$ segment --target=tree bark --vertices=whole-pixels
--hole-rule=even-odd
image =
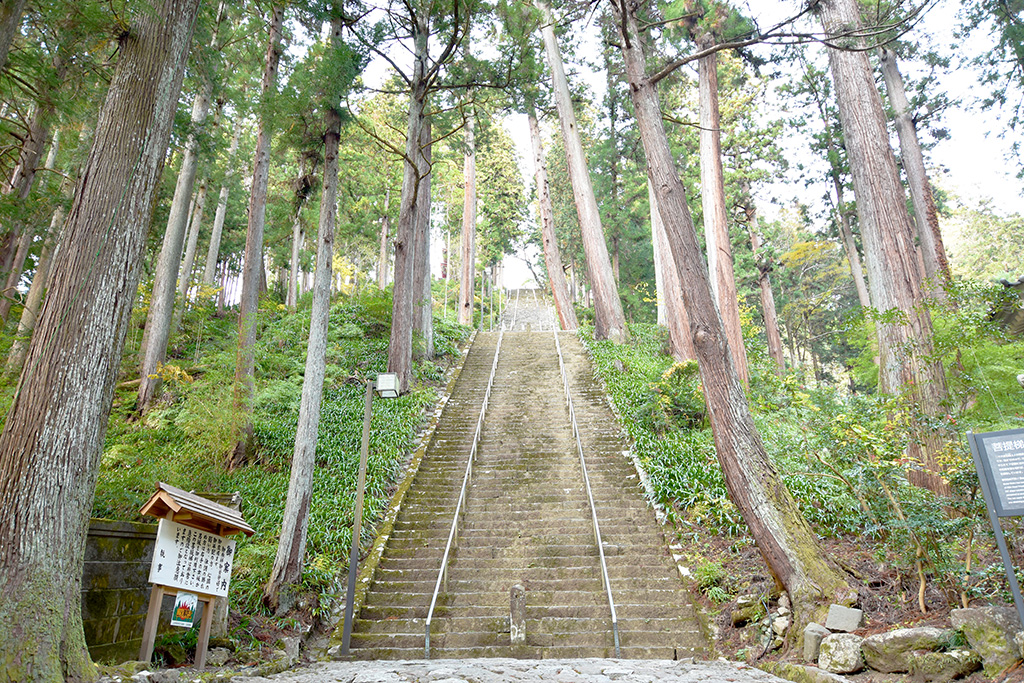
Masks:
[[[54,245],[64,220],[64,208],[59,204],[51,220],[50,231],[45,239],[37,268],[25,300],[22,313],[6,364],[5,375],[12,376],[22,369],[31,336],[35,327],[37,316],[47,287]]]
[[[899,70],[895,54],[888,48],[883,46],[878,48],[883,76],[890,102],[895,114],[895,123],[900,145],[902,162],[907,177],[924,265],[924,273],[935,294],[944,299],[945,289],[953,280],[942,238],[936,209],[924,161],[923,153],[905,90],[904,81]]]
[[[561,329],[566,330],[576,330],[578,324],[562,263],[555,230],[553,209],[547,177],[543,146],[536,114],[534,101],[530,98],[526,102],[528,120],[534,156],[535,175],[538,197],[538,202],[545,262],[553,298]]]
[[[178,295],[178,302],[175,307],[170,331],[170,335],[176,334],[181,325],[185,311],[188,306],[187,296],[193,281],[192,277],[207,195],[207,185],[205,180],[198,190],[190,223],[184,258],[179,270]]]
[[[907,414],[914,421],[908,455],[924,469],[910,472],[910,480],[944,495],[950,488],[941,475],[943,468],[938,458],[944,439],[925,424],[917,424],[916,415],[935,420],[944,414],[941,404],[947,394],[944,371],[932,348],[932,320],[925,304],[914,239],[914,228],[908,212],[893,153],[889,145],[884,112],[867,55],[862,49],[827,49],[855,191],[872,303],[883,314],[895,312],[900,318],[879,318],[876,322],[880,358],[879,391],[891,394],[904,393],[909,403]],[[857,0],[822,0],[818,6],[825,33],[842,45],[849,41],[839,36],[861,28]],[[855,39],[848,47],[860,48],[862,41]]]
[[[594,298],[596,338],[622,342],[628,340],[628,332],[610,260],[596,200],[580,137],[554,28],[550,7],[544,0],[536,0],[537,7],[544,13],[541,31],[552,80],[552,86],[566,153],[570,179],[580,223],[589,279]]]
[[[458,312],[457,322],[461,325],[472,326],[475,298],[476,240],[476,222],[477,204],[476,181],[475,136],[475,113],[470,105],[464,128],[464,199],[460,254],[461,264]]]
[[[659,302],[664,298],[665,318],[665,325],[669,331],[669,339],[671,354],[678,361],[697,358],[692,339],[689,318],[683,298],[682,286],[672,251],[668,243],[669,238],[663,221],[654,187],[648,177],[648,190],[651,213],[652,233],[652,242],[655,246],[658,262],[657,267],[661,270],[663,289],[657,293]]]
[[[769,356],[774,360],[776,367],[776,374],[781,376],[785,371],[785,362],[774,297],[769,274],[772,268],[770,261],[760,257],[762,242],[758,225],[757,210],[750,192],[749,183],[744,179],[743,184],[743,191],[748,203],[744,210],[746,215],[753,254],[758,272],[758,280]]]
[[[397,233],[394,240],[395,254],[392,323],[388,355],[388,371],[397,374],[401,393],[407,391],[412,381],[412,346],[414,298],[416,294],[414,281],[416,206],[419,183],[420,138],[428,89],[427,77],[428,41],[429,34],[425,22],[427,18],[420,15],[414,25],[414,70],[410,95],[402,188]]]
[[[414,331],[418,338],[418,343],[415,348],[415,356],[420,359],[434,359],[434,342],[430,252],[432,157],[431,122],[429,118],[424,120],[421,130],[419,166],[419,187],[417,191],[414,278],[415,301],[414,318]]]
[[[721,150],[720,118],[718,96],[717,53],[713,52],[699,60],[698,71],[699,94],[701,193],[708,264],[712,287],[726,331],[728,343],[739,378],[745,386],[748,382],[748,368],[740,321],[738,296],[735,279],[731,243],[727,220]],[[705,35],[698,39],[698,48],[704,50],[712,48],[715,42],[711,35]]]
[[[390,188],[386,188],[385,199],[383,212],[381,220],[380,245],[377,266],[377,284],[379,289],[383,291],[387,287],[389,279],[389,272],[390,254],[389,243],[390,221],[389,214],[390,192]]]
[[[228,152],[227,165],[223,184],[221,189],[208,249],[203,276],[203,284],[213,286],[216,276],[216,268],[219,255],[221,239],[226,218],[226,213],[230,190],[229,189],[230,181],[234,175],[234,160],[238,147],[241,129],[241,118],[235,120],[233,136]]]
[[[341,118],[337,110],[330,106],[326,112],[327,129],[324,138],[324,172],[318,232],[318,247],[313,289],[313,296],[304,380],[289,485],[276,558],[264,594],[264,603],[275,613],[280,607],[280,593],[283,586],[296,584],[300,581],[305,552],[316,448],[326,364],[326,353],[332,277],[333,244],[335,235]],[[336,49],[341,43],[342,18],[334,17],[331,22],[332,44]]]
[[[837,200],[836,209],[840,233],[851,272],[860,305],[866,309],[871,307],[871,303],[859,250],[850,225],[849,208],[845,201],[843,185],[838,168],[833,167],[831,175],[836,193]]]
[[[189,208],[198,166],[199,146],[198,131],[204,123],[209,111],[212,92],[212,80],[206,78],[194,99],[191,119],[193,128],[186,142],[154,279],[145,328],[141,344],[140,380],[137,407],[140,414],[148,409],[160,386],[159,366],[164,361],[171,330],[176,289],[189,216]]]
[[[20,24],[26,0],[0,0],[0,72],[6,67],[9,49]]]
[[[301,274],[299,261],[304,240],[304,232],[302,228],[301,214],[307,200],[308,193],[302,193],[301,188],[296,199],[296,207],[293,220],[292,243],[286,299],[286,306],[294,310],[297,305],[298,298],[303,293],[299,282]],[[307,173],[307,165],[309,161],[307,155],[302,155],[299,162],[300,188]]]
[[[251,446],[253,431],[251,408],[254,392],[255,346],[257,333],[258,301],[264,280],[263,252],[267,189],[270,163],[271,124],[267,112],[260,115],[252,181],[238,320],[238,344],[234,382],[234,403],[241,422],[238,440],[228,460],[228,469],[232,470],[246,462]],[[265,103],[276,89],[277,74],[282,50],[281,44],[284,8],[275,4],[271,10],[268,45],[260,95]]]
[[[199,0],[156,0],[151,10],[138,12],[121,37],[118,60],[97,125],[95,140],[70,213],[52,282],[0,440],[0,653],[5,681],[95,680],[97,673],[86,650],[81,618],[81,583],[85,537],[92,506],[103,441],[132,305],[135,299],[157,180],[164,161]]]
[[[767,454],[754,423],[725,338],[725,330],[712,296],[708,274],[664,127],[655,84],[647,77],[635,5],[625,5],[616,0],[611,4],[622,35],[620,40],[636,116],[648,164],[648,173],[664,223],[680,280],[688,284],[682,291],[687,309],[718,456],[731,500],[738,507],[772,573],[791,595],[796,618],[793,631],[797,634],[831,602],[849,603],[853,597],[845,580],[826,560],[813,533]]]

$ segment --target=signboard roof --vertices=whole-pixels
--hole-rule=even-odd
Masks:
[[[256,532],[244,521],[240,512],[231,508],[211,501],[163,482],[159,482],[155,493],[140,510],[141,514],[165,518],[171,513],[173,521],[223,536],[241,533],[251,536]]]

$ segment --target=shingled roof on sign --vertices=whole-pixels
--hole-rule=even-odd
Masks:
[[[224,536],[242,533],[250,536],[256,533],[243,519],[239,511],[170,485],[163,482],[159,482],[155,493],[140,510],[141,514],[164,518],[170,514],[173,521]]]

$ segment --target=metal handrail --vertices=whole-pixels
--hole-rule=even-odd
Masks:
[[[430,637],[432,620],[438,596],[442,586],[447,590],[447,571],[452,549],[458,544],[458,526],[461,516],[464,512],[464,505],[472,472],[472,468],[477,452],[486,412],[488,406],[495,375],[505,327],[501,327],[485,394],[476,426],[470,453],[451,527],[442,559],[438,577],[434,589],[425,623],[425,658],[430,659]]]
[[[596,509],[583,451],[582,442],[576,418],[558,335],[558,327],[552,319],[556,349],[558,356],[560,371],[572,428],[576,443],[588,499],[591,510],[595,537],[599,553],[603,582],[606,592],[610,610],[615,651],[615,657],[620,658],[620,643],[616,610],[611,589],[609,576]]]

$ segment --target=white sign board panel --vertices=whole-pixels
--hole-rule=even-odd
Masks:
[[[148,582],[175,588],[218,596],[227,596],[235,548],[235,541],[167,520],[160,519],[150,574]]]

